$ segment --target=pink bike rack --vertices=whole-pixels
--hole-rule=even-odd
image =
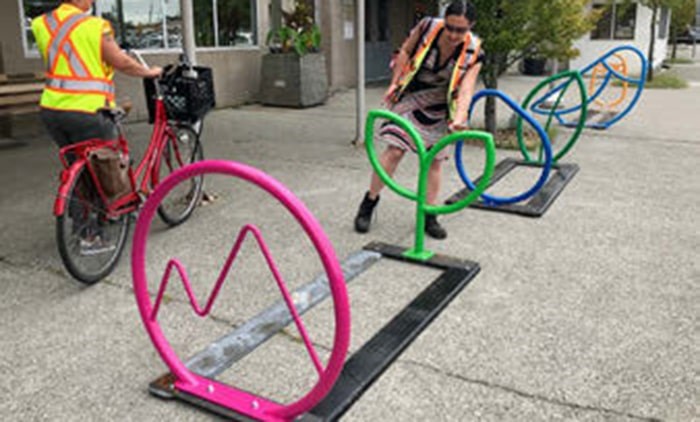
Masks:
[[[259,420],[272,421],[291,420],[314,407],[328,394],[341,373],[349,345],[350,333],[350,321],[349,304],[343,274],[332,246],[318,222],[301,201],[279,182],[257,169],[236,162],[215,160],[207,160],[185,167],[172,174],[161,183],[145,203],[137,221],[132,251],[132,272],[136,299],[143,323],[155,347],[172,374],[171,387],[174,393],[229,410],[236,414]],[[334,306],[335,331],[333,349],[325,368],[311,342],[284,281],[259,230],[254,225],[246,225],[241,230],[204,307],[200,306],[191,288],[191,284],[186,269],[177,259],[171,259],[168,263],[154,304],[149,296],[145,262],[148,236],[153,218],[160,203],[175,186],[190,178],[210,174],[218,174],[245,180],[272,195],[293,215],[309,237],[318,253],[328,278]],[[163,296],[170,279],[177,274],[183,284],[195,313],[201,317],[207,316],[211,310],[222,286],[244,240],[248,234],[253,234],[275,279],[318,374],[318,381],[310,391],[294,403],[280,404],[199,375],[189,370],[174,351],[160,328],[157,318]]]

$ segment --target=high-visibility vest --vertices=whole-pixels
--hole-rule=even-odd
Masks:
[[[111,29],[107,21],[82,12],[76,7],[65,3],[56,9],[33,20],[32,27],[38,47],[46,65],[46,81],[40,104],[43,108],[94,113],[98,109],[104,107],[113,107],[115,94],[112,68],[102,61],[102,36]]]
[[[404,92],[420,69],[430,50],[445,24],[443,19],[436,19],[428,18],[419,25],[422,34],[409,60],[398,79],[397,87],[390,99],[394,102],[398,102]],[[465,35],[463,45],[452,73],[447,92],[447,100],[450,122],[457,110],[457,102],[460,86],[467,72],[477,61],[481,47],[481,40],[469,30]]]

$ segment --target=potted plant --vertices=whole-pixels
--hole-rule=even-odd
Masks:
[[[284,25],[269,32],[267,38],[269,53],[262,57],[262,71],[260,97],[261,102],[266,105],[298,107],[307,107],[323,103],[327,99],[328,85],[325,57],[320,53],[321,33],[313,18],[313,10],[306,0],[297,0],[293,12],[283,12]]]

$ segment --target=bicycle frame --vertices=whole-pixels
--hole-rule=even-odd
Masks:
[[[106,147],[128,154],[128,142],[121,131],[117,139],[113,140],[92,139],[74,144],[60,149],[59,157],[64,168],[60,175],[60,182],[57,197],[54,203],[54,216],[60,216],[65,212],[68,193],[76,178],[83,168],[87,168],[99,195],[106,207],[106,214],[111,218],[135,211],[141,204],[144,197],[149,195],[154,187],[160,182],[159,178],[162,153],[169,139],[174,137],[173,131],[169,124],[162,96],[158,93],[155,100],[155,119],[149,144],[147,150],[138,165],[135,171],[130,166],[129,175],[133,191],[112,201],[106,195],[89,160],[90,153],[95,150]],[[172,145],[177,159],[181,160],[177,144],[173,141]],[[70,165],[68,161],[67,155],[74,155],[75,161]]]

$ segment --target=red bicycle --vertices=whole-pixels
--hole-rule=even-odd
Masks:
[[[87,140],[61,149],[59,153],[64,168],[60,176],[60,184],[54,206],[58,249],[65,267],[74,278],[85,284],[94,284],[108,275],[115,267],[126,243],[132,216],[162,179],[179,168],[203,159],[203,152],[198,132],[193,127],[201,124],[201,118],[214,104],[213,89],[210,69],[189,66],[182,60],[177,66],[166,68],[161,79],[144,81],[153,127],[149,146],[135,170],[129,159],[128,142],[120,125],[126,114],[121,108],[101,111],[118,125],[120,135],[114,140]],[[202,176],[191,179],[169,194],[157,210],[161,218],[169,226],[177,226],[189,218],[201,197],[203,181]],[[116,194],[96,163],[96,158],[106,154],[116,158],[117,174],[121,174],[122,190]],[[198,75],[185,81],[183,75],[194,71]],[[144,65],[143,59],[135,53]]]

